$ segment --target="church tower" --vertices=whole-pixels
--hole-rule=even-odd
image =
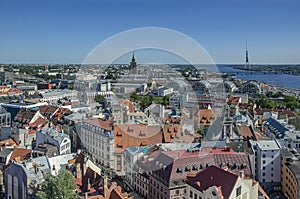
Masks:
[[[133,54],[132,59],[129,66],[129,70],[130,74],[138,74],[138,69],[137,64],[135,60],[134,53]]]

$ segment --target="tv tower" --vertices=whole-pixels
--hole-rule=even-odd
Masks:
[[[248,59],[248,54],[247,41],[246,42],[246,56],[245,69],[250,69],[249,58]]]

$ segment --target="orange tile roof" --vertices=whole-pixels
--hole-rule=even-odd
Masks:
[[[201,126],[210,126],[212,124],[216,117],[215,112],[211,109],[200,109],[197,114],[198,115],[198,119]]]
[[[167,143],[179,141],[181,141],[189,143],[194,141],[194,136],[188,132],[182,132],[181,125],[179,124],[175,124],[173,125],[165,125],[163,129],[163,134],[164,142]]]
[[[11,146],[16,146],[17,144],[14,140],[10,138],[11,139],[4,140],[0,142],[0,147]]]
[[[18,162],[31,158],[31,149],[27,149],[15,147],[10,158],[10,160],[14,160]]]
[[[240,132],[243,137],[246,138],[255,138],[255,135],[253,131],[250,126],[241,126],[240,128]]]
[[[230,96],[228,97],[227,98],[227,103],[230,104],[237,104],[235,105],[239,104],[240,97],[234,96]]]
[[[257,140],[266,140],[268,138],[264,138],[260,133],[256,132],[255,133]]]
[[[128,99],[122,99],[121,101],[121,105],[122,107],[126,107],[127,106],[129,110],[130,113],[134,112],[134,106],[132,102]]]
[[[139,124],[115,124],[114,127],[115,136],[114,137],[115,148],[115,152],[120,152],[131,146],[147,146],[152,144],[161,143],[163,140],[162,131],[161,126],[151,126]]]
[[[34,122],[30,123],[29,122],[29,127],[34,127],[39,128],[44,126],[48,123],[47,120],[41,117],[38,117]]]

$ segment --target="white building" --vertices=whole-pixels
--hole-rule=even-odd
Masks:
[[[163,87],[158,89],[158,94],[156,95],[161,96],[165,96],[169,95],[173,93],[173,88],[167,88]]]
[[[81,141],[83,149],[87,151],[94,159],[95,157],[96,162],[101,164],[103,167],[103,172],[106,174],[110,174],[110,169],[114,168],[114,137],[113,124],[113,120],[104,120],[97,118],[93,119],[86,119],[82,122],[78,124],[78,135]],[[107,170],[104,169],[107,168]]]
[[[280,180],[281,166],[281,149],[279,143],[275,140],[262,140],[256,141],[250,140],[251,147],[255,154],[255,178],[263,187],[267,189],[270,187],[274,187],[275,189],[280,186],[281,178]]]
[[[43,129],[36,132],[36,145],[42,144],[44,143],[51,144],[57,147],[58,151],[60,155],[67,154],[71,153],[71,141],[68,135],[58,131],[56,129],[52,128],[43,128]]]
[[[58,90],[54,89],[56,90],[46,90],[40,91],[40,93],[42,97],[40,100],[40,101],[45,102],[54,102],[60,99],[67,98],[73,98],[77,97],[77,91],[75,90],[70,90],[66,89],[62,90]]]

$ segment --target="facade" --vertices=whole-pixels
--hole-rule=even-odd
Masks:
[[[36,132],[36,143],[38,147],[41,144],[49,144],[53,145],[57,147],[58,153],[60,155],[67,154],[71,153],[71,141],[68,135],[61,132],[53,128],[45,128]]]
[[[114,135],[113,120],[111,119],[107,120],[103,120],[98,118],[94,119],[86,119],[78,124],[78,136],[79,136],[82,148],[90,154],[94,158],[96,162],[103,166],[103,172],[108,175],[112,174],[112,170],[114,167]]]
[[[0,107],[0,127],[10,127],[11,125],[11,113],[7,112],[4,108]]]
[[[260,140],[256,141],[250,140],[251,147],[255,154],[255,161],[254,165],[256,165],[255,170],[255,174],[256,174],[255,178],[261,185],[264,189],[272,188],[276,190],[276,189],[280,189],[280,181],[281,181],[279,173],[280,173],[281,161],[281,150],[280,146],[276,140]]]
[[[250,178],[245,177],[243,173],[239,175],[234,174],[226,169],[220,168],[215,166],[211,166],[195,174],[188,176],[187,184],[186,189],[186,199],[196,199],[200,198],[211,199],[220,199],[224,198],[229,199],[257,199],[259,194],[258,190],[259,186],[257,182]]]
[[[169,88],[163,87],[164,88],[159,88],[157,94],[157,95],[162,97],[167,96],[173,93],[173,88]]]
[[[41,96],[41,98],[39,100],[42,102],[55,102],[59,100],[59,99],[68,98],[76,98],[77,96],[77,91],[75,90],[70,90],[66,89],[62,90],[58,90],[54,89],[56,90],[47,90],[43,92],[40,92]]]
[[[15,142],[20,146],[18,147],[22,147],[26,148],[31,149],[35,147],[36,133],[28,133],[30,132],[26,129],[18,128],[12,128],[11,132],[11,136]]]
[[[299,177],[300,170],[300,161],[295,155],[295,153],[298,157],[298,151],[286,149],[282,149],[281,166],[281,181],[282,191],[285,195],[288,198],[292,199],[296,199],[300,198],[300,175]]]

